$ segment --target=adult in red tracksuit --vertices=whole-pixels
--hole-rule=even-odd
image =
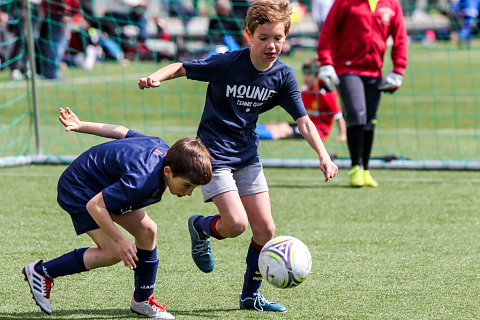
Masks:
[[[347,141],[353,167],[350,171],[350,184],[357,187],[364,186],[371,186],[375,187],[379,184],[373,179],[368,169],[368,165],[373,142],[377,111],[382,91],[393,92],[401,86],[405,69],[407,64],[408,46],[408,38],[400,3],[396,0],[336,0],[331,9],[322,28],[318,44],[318,57],[321,64],[319,79],[326,89],[331,91],[338,85],[346,113],[347,119]],[[383,80],[381,71],[388,36],[394,38],[391,53],[394,68]]]

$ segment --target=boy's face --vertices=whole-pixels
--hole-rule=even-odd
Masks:
[[[303,72],[303,81],[306,86],[310,89],[314,89],[315,87],[316,82],[316,78],[312,72]]]
[[[268,23],[258,25],[253,34],[253,35],[247,30],[252,42],[250,50],[250,56],[254,65],[258,69],[265,70],[272,66],[276,59],[281,53],[286,37],[284,23]]]
[[[164,178],[167,185],[172,195],[177,195],[178,197],[182,197],[186,195],[191,196],[192,193],[196,186],[190,180],[190,179],[179,176],[174,177],[170,167],[166,166],[164,169]]]

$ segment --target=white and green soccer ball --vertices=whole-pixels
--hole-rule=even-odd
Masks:
[[[311,270],[312,262],[310,251],[304,243],[295,237],[287,236],[279,236],[267,242],[261,251],[259,257],[259,269],[263,278],[276,287],[281,288],[288,288],[297,286],[303,282],[308,276]]]

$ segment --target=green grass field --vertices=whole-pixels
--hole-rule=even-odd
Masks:
[[[163,201],[148,208],[149,213],[159,226],[158,244],[159,266],[155,294],[178,319],[475,319],[480,317],[480,283],[478,269],[480,262],[480,224],[478,191],[480,180],[476,172],[379,170],[374,172],[382,186],[376,189],[354,189],[347,187],[347,172],[342,170],[336,178],[327,183],[322,182],[320,171],[311,169],[265,169],[269,183],[273,213],[277,226],[277,235],[293,235],[304,241],[312,252],[313,266],[311,275],[301,286],[291,289],[277,289],[264,282],[261,290],[268,298],[284,303],[290,310],[283,314],[269,314],[238,310],[238,296],[242,285],[246,251],[251,235],[250,229],[240,237],[212,243],[217,266],[211,274],[204,274],[195,267],[191,258],[186,220],[193,213],[209,214],[216,212],[213,204],[202,204],[200,191],[196,190],[192,197],[179,199],[166,193]],[[2,204],[0,231],[0,319],[137,319],[129,312],[129,303],[133,289],[133,273],[120,265],[56,279],[51,296],[54,313],[50,316],[43,315],[33,301],[20,270],[24,265],[37,259],[51,259],[74,249],[93,245],[87,236],[76,237],[68,215],[56,204],[56,182],[65,166],[24,166],[0,169],[0,197]]]

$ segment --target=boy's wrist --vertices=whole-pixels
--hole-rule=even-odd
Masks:
[[[331,158],[329,154],[319,153],[319,159],[321,163],[325,163],[327,161],[331,161]]]

